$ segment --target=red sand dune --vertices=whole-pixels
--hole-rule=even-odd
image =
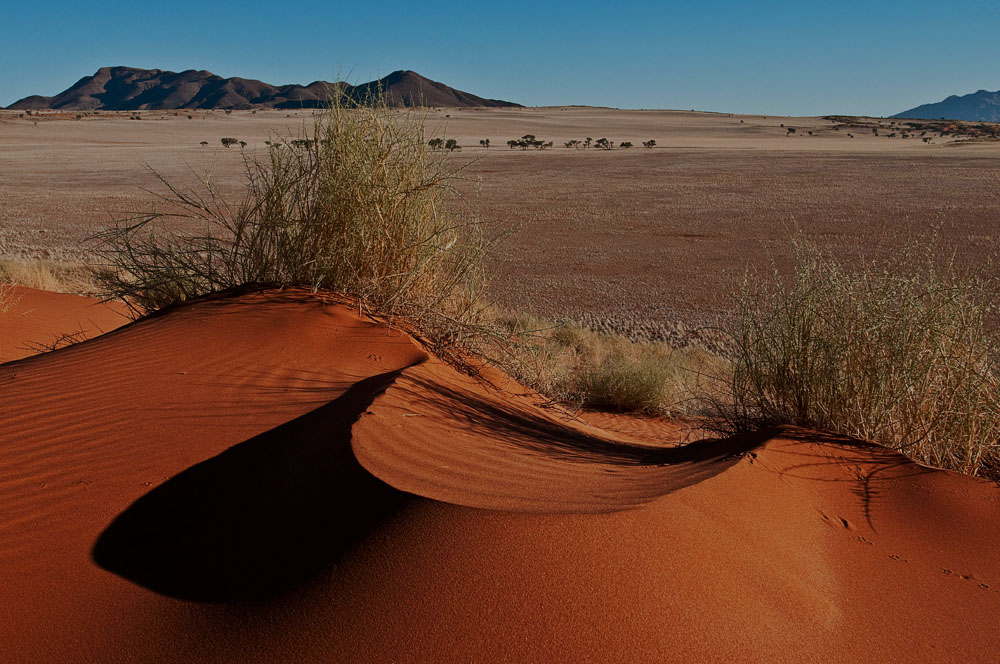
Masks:
[[[363,319],[348,307],[300,291],[220,297],[187,304],[78,345],[0,366],[0,662],[191,662],[778,661],[991,661],[1000,645],[999,487],[991,483],[923,467],[869,444],[788,428],[761,435],[671,448],[619,427],[614,433],[538,407],[523,389],[495,374],[490,389],[429,357],[408,337]]]
[[[117,303],[103,303],[93,299],[17,286],[12,293],[12,303],[6,311],[0,313],[0,364],[32,355],[54,345],[61,346],[72,340],[79,341],[110,331],[128,322],[127,307]]]

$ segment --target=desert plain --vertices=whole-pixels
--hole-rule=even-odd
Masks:
[[[0,325],[0,647],[2,661],[399,661],[687,661],[992,661],[1000,650],[999,488],[995,482],[916,464],[895,452],[846,437],[787,427],[725,439],[684,440],[684,427],[667,419],[559,411],[498,372],[485,385],[435,358],[404,332],[372,323],[334,295],[293,289],[210,296],[131,323],[119,305],[21,287]],[[467,209],[505,233],[492,260],[493,296],[500,304],[652,341],[729,316],[729,296],[747,270],[787,270],[793,237],[803,237],[849,262],[877,258],[936,232],[938,251],[965,265],[988,265],[1000,239],[1000,143],[953,136],[890,137],[892,120],[863,119],[865,131],[837,119],[571,108],[428,110],[427,135],[455,138],[462,147],[448,158],[469,163],[457,188]],[[264,154],[267,141],[311,122],[310,113],[263,110],[84,114],[0,112],[0,260],[88,261],[91,237],[116,215],[150,209],[157,174],[179,184],[209,175],[222,192],[237,192],[243,174],[240,150],[219,144],[229,136]],[[547,149],[510,149],[505,142],[529,134],[554,145]],[[612,139],[614,151],[563,146],[588,137]],[[89,340],[44,353],[54,337],[78,333]]]
[[[954,253],[960,262],[983,262],[996,251],[1000,233],[994,225],[1000,211],[1000,142],[973,141],[952,136],[923,142],[919,136],[888,138],[893,120],[865,119],[884,127],[878,136],[825,119],[665,111],[633,111],[569,107],[509,109],[438,109],[427,111],[427,135],[455,138],[462,147],[454,161],[468,163],[458,187],[471,213],[509,233],[493,259],[495,295],[502,303],[548,316],[604,318],[622,328],[711,323],[728,308],[728,297],[748,266],[767,271],[788,261],[792,237],[802,236],[844,258],[875,258],[939,229],[941,252]],[[206,174],[223,190],[243,182],[240,149],[220,146],[222,136],[246,141],[248,150],[266,151],[266,140],[295,133],[312,123],[310,111],[243,111],[143,112],[138,122],[127,112],[82,116],[42,112],[33,118],[1,110],[0,193],[0,258],[85,259],[88,237],[110,223],[111,215],[150,210],[153,192],[164,193],[150,169],[173,183],[194,186]],[[555,145],[548,149],[509,149],[505,142],[529,134]],[[564,148],[565,141],[609,137],[616,150]],[[649,150],[640,144],[652,138],[657,145]],[[630,150],[617,149],[622,141],[634,143]],[[491,139],[488,151],[478,142]]]

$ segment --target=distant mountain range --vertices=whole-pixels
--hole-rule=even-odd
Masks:
[[[952,95],[940,102],[921,105],[890,117],[894,118],[917,119],[943,119],[985,122],[1000,122],[1000,91],[992,92],[981,90],[962,96]]]
[[[179,73],[155,69],[151,70],[127,67],[103,67],[92,76],[86,76],[66,90],[52,97],[33,95],[22,99],[6,108],[14,110],[56,109],[61,110],[126,110],[213,109],[243,109],[265,107],[285,109],[317,107],[326,102],[332,91],[341,85],[349,98],[362,101],[380,88],[391,106],[478,107],[516,107],[521,105],[510,102],[483,98],[426,78],[412,71],[397,71],[379,80],[354,86],[348,84],[317,81],[305,86],[295,84],[276,86],[257,80],[233,77],[224,78],[207,71],[187,70]]]

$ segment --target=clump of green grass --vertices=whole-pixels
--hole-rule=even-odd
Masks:
[[[205,178],[195,190],[159,179],[166,189],[161,202],[170,212],[149,211],[123,220],[99,236],[102,263],[95,275],[105,297],[125,300],[141,314],[203,294],[245,284],[296,285],[336,291],[356,299],[362,309],[384,316],[407,318],[433,340],[450,342],[461,327],[475,322],[482,309],[478,304],[485,282],[483,259],[491,244],[482,223],[457,208],[452,185],[462,166],[426,148],[423,116],[414,111],[397,112],[380,95],[361,106],[338,96],[299,135],[273,139],[264,155],[243,150],[246,179],[242,200],[231,204]],[[204,230],[194,233],[179,233],[162,222],[179,220]]]
[[[726,398],[715,402],[723,431],[732,432],[788,423],[846,434],[884,444],[922,462],[975,475],[997,465],[1000,455],[1000,379],[996,359],[997,339],[989,319],[994,313],[993,284],[979,275],[960,272],[952,264],[936,265],[928,248],[925,255],[912,249],[891,260],[850,268],[813,248],[798,246],[794,277],[788,282],[777,275],[765,280],[747,278],[736,300],[738,313]]]

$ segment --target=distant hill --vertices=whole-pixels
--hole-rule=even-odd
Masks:
[[[203,70],[187,70],[179,73],[154,69],[150,70],[127,67],[103,67],[92,76],[85,77],[66,90],[52,97],[33,95],[22,99],[7,107],[12,110],[56,109],[61,110],[142,110],[193,109],[243,109],[259,107],[286,108],[316,107],[325,102],[339,84],[352,99],[361,100],[380,88],[392,106],[499,107],[515,107],[520,105],[511,102],[483,98],[426,78],[412,71],[397,71],[379,80],[355,86],[317,81],[305,86],[295,84],[276,86],[257,80],[233,77],[224,78]]]
[[[968,121],[991,122],[1000,122],[1000,91],[994,92],[981,90],[962,96],[953,95],[940,102],[921,105],[892,116],[892,118],[921,119],[944,119]]]

